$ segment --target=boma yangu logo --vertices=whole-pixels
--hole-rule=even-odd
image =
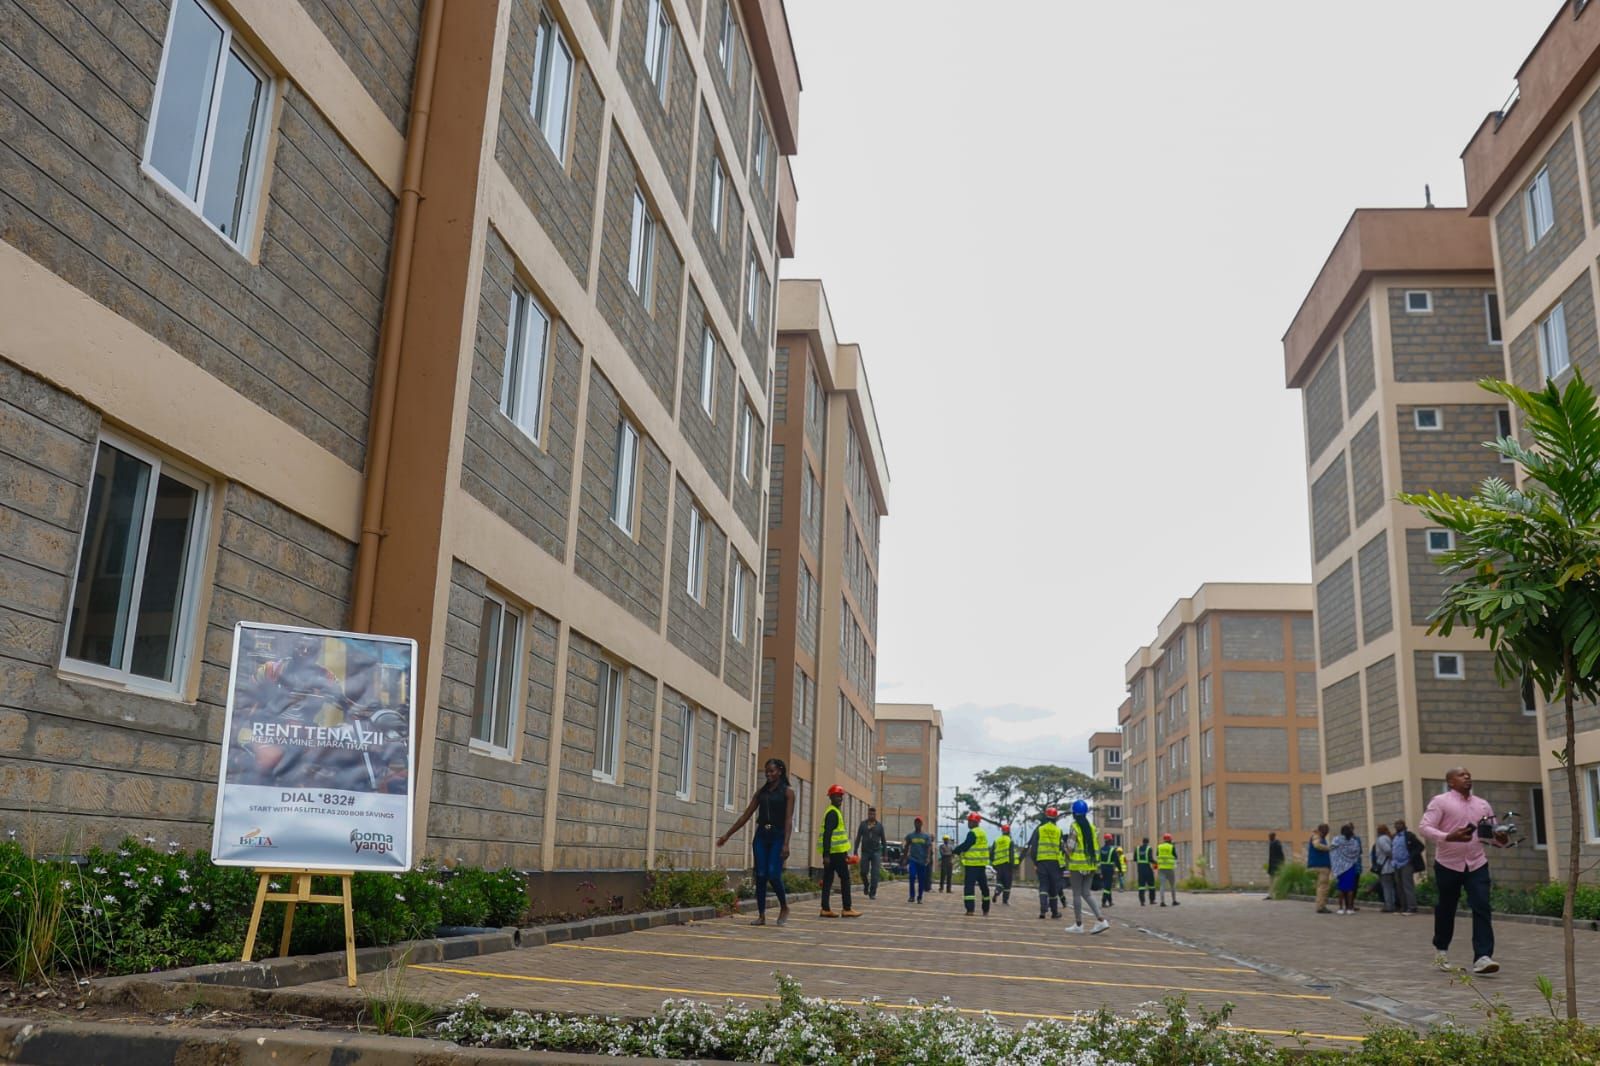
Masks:
[[[260,827],[254,827],[246,834],[239,838],[239,846],[272,848],[276,846],[270,837],[264,834]]]
[[[358,830],[352,830],[349,838],[354,850],[358,852],[371,852],[379,854],[386,854],[392,852],[394,848],[394,839],[392,835],[375,832],[365,832]]]

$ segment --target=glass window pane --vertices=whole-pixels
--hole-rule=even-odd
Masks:
[[[201,161],[224,31],[192,0],[178,0],[161,76],[161,91],[155,106],[154,127],[149,156],[151,165],[191,198],[198,195]]]
[[[150,465],[103,442],[99,449],[92,483],[68,628],[67,657],[114,668],[122,669],[138,552],[151,472]]]
[[[207,176],[203,212],[206,218],[229,238],[237,240],[246,214],[250,167],[263,88],[262,80],[235,53],[230,51],[227,61]]]
[[[536,301],[529,299],[525,303],[526,313],[522,328],[519,332],[522,351],[519,361],[520,380],[516,384],[518,395],[515,419],[518,425],[537,441],[540,433],[542,417],[542,395],[545,378],[546,351],[548,347],[550,321]]]
[[[501,606],[496,600],[485,598],[482,608],[478,650],[478,673],[474,699],[472,738],[486,742],[490,740],[495,712],[494,703],[497,687],[501,625]]]
[[[507,609],[502,616],[502,628],[495,700],[495,710],[491,744],[501,748],[509,748],[509,727],[514,716],[515,685],[520,644],[520,617]]]
[[[192,537],[200,495],[194,487],[163,475],[158,481],[154,510],[147,542],[130,669],[133,674],[168,681],[173,679]]]
[[[509,303],[507,319],[507,342],[501,408],[507,417],[515,421],[519,413],[520,392],[518,384],[522,377],[523,334],[526,320],[525,308],[528,297],[520,287],[513,287]]]
[[[541,127],[548,142],[558,157],[564,157],[564,152],[573,69],[573,60],[564,40],[558,34],[553,37],[550,51],[545,91],[544,113],[541,117]]]
[[[643,197],[636,191],[633,203],[630,237],[629,268],[629,284],[638,292],[642,292],[644,269],[645,222],[647,210]]]

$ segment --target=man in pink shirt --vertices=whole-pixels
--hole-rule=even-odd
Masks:
[[[1471,795],[1472,777],[1467,769],[1459,767],[1446,772],[1447,790],[1430,801],[1418,828],[1423,837],[1434,844],[1434,874],[1438,890],[1433,943],[1436,949],[1435,963],[1440,969],[1449,970],[1447,952],[1452,940],[1460,894],[1465,890],[1473,916],[1472,941],[1475,960],[1471,971],[1476,974],[1493,974],[1500,968],[1493,958],[1494,936],[1491,921],[1490,896],[1491,881],[1482,839],[1478,835],[1478,824],[1482,819],[1495,820],[1493,809],[1487,801]],[[1507,834],[1497,833],[1492,837],[1496,847],[1508,846]]]

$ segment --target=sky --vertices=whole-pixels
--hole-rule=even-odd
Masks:
[[[1208,581],[1309,581],[1309,532],[1300,397],[1284,387],[1281,337],[1354,208],[1422,205],[1426,183],[1440,207],[1465,203],[1459,155],[1482,119],[1508,97],[1518,67],[1559,8],[1555,0],[1394,0],[1093,3],[1088,0],[786,0],[801,76],[797,253],[782,276],[822,278],[840,340],[861,344],[892,475],[888,515],[881,527],[878,701],[935,703],[945,714],[942,784],[968,784],[981,768],[1051,761],[1086,770],[1088,734],[1115,727],[1127,663],[1176,600]]]

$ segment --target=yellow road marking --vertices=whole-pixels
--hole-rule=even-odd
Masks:
[[[942,971],[823,962],[787,961],[779,963],[771,959],[605,947],[579,942],[563,942],[550,946],[561,949],[633,955],[758,964],[765,966],[801,967],[825,969],[1025,982],[1219,994],[1302,1000],[1329,1001],[1331,997],[1324,995],[1283,993],[1235,989],[1231,990],[1174,985],[1086,980],[1059,977],[1000,974],[977,974],[955,971]]]
[[[849,929],[844,935],[864,935],[900,939],[928,940],[946,942],[971,943],[971,938],[882,932],[871,926],[843,927],[830,924],[829,929]],[[1097,940],[1086,940],[1082,947],[1097,951],[1184,956],[1208,956],[1207,952],[1164,948],[1139,948],[1109,945]],[[1065,941],[1048,942],[1029,940],[1007,940],[1009,946],[1033,946],[1059,949],[1072,943]],[[674,935],[674,930],[667,926],[655,929],[635,931],[667,935]],[[695,928],[723,928],[738,927],[721,924],[692,923]]]
[[[435,973],[544,984],[602,988],[730,999],[777,1001],[781,997],[768,993],[732,992],[688,989],[627,983],[490,972],[423,964],[409,964],[407,968]],[[1082,1018],[1083,1014],[1055,1014],[1005,1011],[992,1009],[951,1007],[959,1013],[1036,1020],[1072,1021]],[[1225,1025],[1230,1030],[1261,1035],[1295,1036],[1336,1041],[1361,1042],[1364,1038],[1359,1036],[1290,1030],[1264,1029]],[[876,1006],[892,1010],[923,1010],[921,1005],[878,1002]],[[826,1003],[848,1006],[866,1006],[868,1000],[824,999]]]

